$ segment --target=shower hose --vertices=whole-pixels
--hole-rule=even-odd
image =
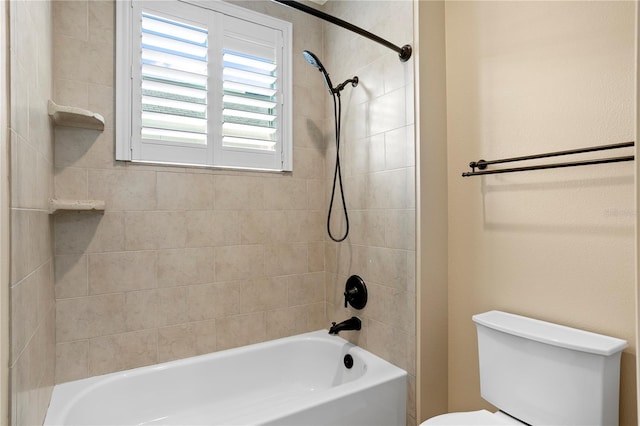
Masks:
[[[340,158],[339,152],[340,146],[341,120],[341,101],[339,92],[337,93],[333,93],[335,132],[336,150],[336,157],[332,188],[331,197],[328,210],[327,219],[327,231],[329,236],[333,241],[338,242],[344,241],[347,237],[349,233],[349,221],[341,173]],[[341,199],[344,213],[345,225],[345,230],[343,235],[339,237],[335,237],[331,230],[331,219],[336,190],[336,186],[339,186]]]

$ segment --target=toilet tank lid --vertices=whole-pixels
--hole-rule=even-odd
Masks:
[[[506,333],[532,340],[551,345],[584,352],[607,356],[615,354],[623,350],[628,345],[625,340],[551,323],[495,310],[475,315],[471,318],[477,324]]]

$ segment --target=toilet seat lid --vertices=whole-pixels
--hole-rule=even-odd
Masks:
[[[480,410],[476,411],[466,412],[448,413],[428,419],[419,426],[478,426],[517,425],[521,425],[524,424],[500,412],[492,413],[486,410]]]

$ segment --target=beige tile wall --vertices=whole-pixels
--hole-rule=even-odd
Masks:
[[[347,87],[342,94],[343,114],[343,128],[340,151],[346,198],[349,209],[350,233],[346,241],[341,243],[326,242],[326,284],[328,321],[341,321],[355,314],[364,321],[361,332],[344,332],[344,336],[409,372],[407,415],[407,425],[416,424],[415,403],[415,182],[413,91],[413,60],[402,64],[396,53],[369,40],[328,24],[324,27],[325,49],[321,58],[335,85],[357,74],[360,80],[356,88]],[[327,2],[328,12],[377,34],[397,45],[411,44],[413,37],[413,4],[409,1]],[[360,276],[367,282],[369,302],[363,310],[345,309],[343,293],[346,280],[352,273]],[[331,147],[326,158],[327,189],[332,185],[335,149]],[[335,214],[333,224],[334,234],[341,234],[343,227],[341,205],[338,201],[334,207]],[[327,135],[332,135],[333,102],[326,92]]]
[[[47,112],[47,102],[51,95],[51,3],[43,1],[36,2],[18,0],[9,2],[10,28],[10,94],[11,118],[10,122],[11,182],[11,280],[10,294],[11,316],[10,320],[11,336],[10,364],[11,386],[10,421],[12,425],[42,424],[48,405],[54,381],[55,352],[53,252],[48,202],[53,189],[53,156],[52,133]]]
[[[54,1],[53,6],[54,50],[54,100],[61,104],[91,109],[106,117],[105,132],[60,128],[56,130],[55,165],[55,193],[58,198],[101,199],[107,201],[105,214],[63,214],[55,217],[56,383],[224,349],[326,327],[324,281],[324,148],[320,129],[324,128],[322,108],[304,101],[294,119],[294,172],[285,174],[217,171],[203,169],[134,165],[114,161],[114,1]],[[314,19],[269,2],[247,2],[239,3],[294,22],[294,84],[296,93],[322,93],[322,84],[298,53],[304,49],[322,50],[321,24]]]

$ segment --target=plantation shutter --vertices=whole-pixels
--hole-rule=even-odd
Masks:
[[[188,0],[142,1],[117,2],[117,20],[116,121],[116,160],[253,169],[291,170],[292,156],[291,125],[291,24],[286,22],[220,1],[192,3]]]
[[[174,15],[175,3],[158,2],[149,7],[141,7],[138,36],[140,40],[139,63],[134,65],[134,112],[138,125],[133,130],[133,158],[143,160],[150,158],[161,161],[194,164],[210,164],[212,148],[209,139],[211,132],[210,117],[213,111],[210,99],[211,87],[210,63],[211,41],[211,23],[198,7],[180,3],[180,11]]]
[[[282,47],[283,39],[281,31],[266,26],[225,15],[223,22],[224,33],[222,51],[222,115],[221,138],[214,154],[219,165],[234,167],[242,166],[259,168],[282,169],[282,101],[283,97],[282,84]]]

